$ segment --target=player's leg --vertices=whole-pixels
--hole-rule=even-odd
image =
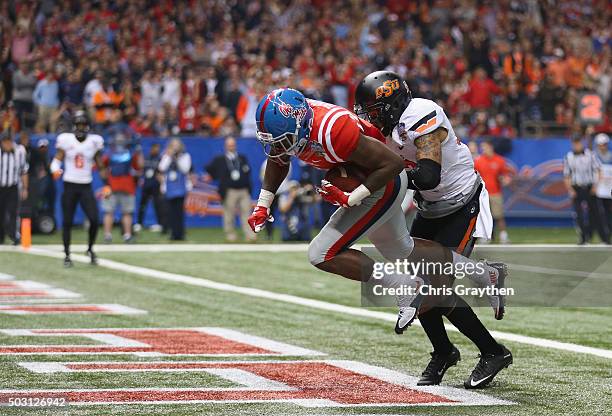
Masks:
[[[72,263],[70,259],[70,254],[71,232],[75,212],[79,197],[79,185],[64,182],[64,187],[61,199],[63,221],[62,230],[62,234],[65,256],[64,265],[67,267],[71,267]]]
[[[511,353],[504,345],[497,343],[476,315],[470,306],[460,297],[456,295],[453,298],[452,303],[444,313],[451,323],[455,326],[479,348],[481,353],[479,361],[468,378],[464,383],[464,387],[468,389],[481,388],[489,384],[497,374],[503,369],[508,367],[514,361]]]
[[[122,224],[123,238],[124,242],[129,243],[133,242],[132,229],[132,220],[134,212],[135,206],[135,195],[125,192],[127,193],[120,193],[118,196],[122,217]]]
[[[17,233],[17,214],[19,203],[19,194],[17,186],[12,186],[8,188],[8,192],[6,196],[6,218],[7,222],[6,229],[8,235],[15,246],[20,242]]]
[[[443,314],[453,325],[479,348],[482,357],[498,357],[504,354],[504,347],[498,344],[465,300],[455,294],[451,298],[447,299],[445,304],[432,309],[432,314],[440,313],[440,321]],[[479,194],[476,194],[471,201],[460,210],[439,220],[435,228],[436,232],[435,239],[445,246],[453,249],[457,252],[466,256],[470,255],[476,239],[474,236],[475,224],[478,219],[479,215],[488,215],[488,213],[480,213]],[[434,354],[428,368],[432,371],[425,371],[420,381],[421,385],[434,384],[439,384],[441,377],[435,377],[441,366],[448,368],[448,364],[456,361],[458,352],[454,346],[446,355],[436,355],[437,363],[433,363]],[[419,319],[433,343],[447,337],[446,330],[436,322],[433,326],[429,325],[431,319],[428,311],[423,318],[420,314]],[[471,384],[468,379],[467,384]]]
[[[93,246],[95,242],[98,230],[99,223],[98,219],[99,215],[97,203],[91,185],[88,185],[83,188],[80,199],[80,205],[89,221],[90,224],[88,232],[88,246],[87,253],[90,257],[91,264],[97,264],[97,259],[95,254],[93,251]]]
[[[362,236],[371,236],[383,223],[394,230],[391,238],[392,242],[380,250],[386,258],[398,259],[407,257],[413,249],[413,242],[407,230],[401,206],[406,190],[406,176],[403,172],[384,188],[377,191],[362,201],[361,205],[345,209],[338,209],[309,246],[309,257],[312,264],[322,270],[341,275],[353,280],[365,282],[372,278],[377,279],[376,283],[386,289],[404,290],[406,294],[395,296],[400,311],[396,325],[396,332],[400,332],[414,321],[421,297],[417,290],[425,282],[419,277],[415,277],[396,271],[389,273],[382,273],[382,276],[374,276],[375,262],[362,252],[348,248]]]
[[[149,188],[141,187],[141,197],[139,203],[138,211],[137,216],[137,224],[141,226],[144,224],[144,218],[146,210],[148,204],[150,199],[154,198],[153,194]]]
[[[367,233],[385,215],[398,199],[400,204],[406,189],[404,185],[405,179],[405,173],[383,188],[373,193],[362,201],[361,205],[348,208],[338,208],[320,232],[310,243],[308,253],[310,262],[319,269],[332,273],[340,275],[352,280],[361,281],[368,281],[373,273],[374,261],[360,251],[349,249],[356,241]]]
[[[421,308],[418,315],[419,321],[433,348],[430,361],[422,373],[417,385],[439,385],[446,371],[460,360],[460,351],[451,343],[444,325],[443,316],[443,309],[442,305],[430,305],[428,309]],[[413,237],[422,239],[435,240],[436,236],[436,232],[439,228],[440,221],[436,219],[427,219],[417,213],[412,225],[410,233]],[[425,303],[429,300],[425,298]]]
[[[5,221],[8,195],[8,191],[6,187],[0,187],[0,245],[4,243],[5,235]]]
[[[232,189],[227,189],[225,197],[223,200],[223,226],[226,240],[231,241],[236,241],[237,237],[235,231],[235,222],[237,199],[237,195],[236,190]]]

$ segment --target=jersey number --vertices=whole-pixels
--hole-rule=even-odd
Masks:
[[[583,123],[588,123],[595,124],[599,123],[603,121],[603,100],[599,95],[595,94],[585,94],[580,97],[579,102],[579,111],[578,115]]]
[[[79,169],[85,168],[84,167],[85,163],[84,162],[85,159],[83,155],[79,153],[75,157],[75,167]]]

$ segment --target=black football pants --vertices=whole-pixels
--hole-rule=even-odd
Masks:
[[[91,249],[96,239],[98,228],[98,218],[99,216],[97,204],[92,188],[91,184],[80,184],[64,182],[64,188],[61,200],[63,219],[63,239],[64,249],[66,256],[70,255],[71,230],[76,209],[79,203],[90,223],[88,234],[88,248]]]

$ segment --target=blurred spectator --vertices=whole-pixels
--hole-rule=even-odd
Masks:
[[[609,136],[603,133],[601,133],[595,136],[594,141],[596,145],[595,153],[601,164],[601,171],[599,181],[597,185],[596,194],[598,198],[598,203],[600,212],[600,216],[603,220],[608,229],[608,234],[612,233],[612,153],[609,149]]]
[[[112,139],[109,152],[103,156],[103,163],[108,173],[108,183],[112,192],[110,196],[102,200],[102,206],[104,213],[104,243],[112,243],[112,231],[116,209],[120,208],[123,241],[130,244],[133,240],[132,229],[132,218],[135,207],[135,198],[137,179],[142,168],[142,154],[132,149],[127,136],[123,133],[117,133]]]
[[[207,97],[215,96],[228,115],[220,130],[242,128],[245,135],[251,135],[248,106],[237,104],[253,87],[290,86],[301,88],[310,97],[350,107],[354,85],[364,74],[380,69],[390,68],[404,75],[415,95],[433,99],[461,120],[470,120],[478,110],[507,114],[509,124],[521,135],[526,122],[550,121],[540,130],[553,129],[558,122],[569,128],[575,124],[577,91],[586,90],[599,93],[609,106],[611,77],[609,24],[612,11],[602,0],[577,8],[570,0],[561,0],[550,7],[549,3],[523,0],[510,2],[442,1],[430,2],[372,1],[334,2],[252,0],[246,8],[243,2],[220,2],[216,0],[157,2],[153,6],[134,0],[115,2],[74,2],[53,6],[53,2],[17,3],[16,12],[6,13],[0,21],[4,44],[2,59],[6,82],[0,84],[0,105],[18,96],[13,95],[20,77],[10,71],[29,61],[38,80],[53,72],[61,86],[59,99],[91,108],[93,97],[100,90],[103,77],[117,79],[114,91],[125,96],[123,106],[113,110],[112,119],[130,124],[138,112],[142,118],[158,118],[167,103],[173,108],[189,94],[199,117],[207,115],[202,107]],[[291,33],[278,34],[271,22],[282,22],[282,27],[292,27]],[[185,131],[207,134],[206,124]],[[18,115],[22,118],[21,104],[16,103]],[[150,134],[158,134],[154,125]]]
[[[219,193],[223,202],[223,222],[225,235],[227,240],[232,242],[237,240],[235,229],[236,212],[238,211],[244,236],[247,241],[253,241],[257,238],[246,221],[252,208],[251,191],[251,180],[250,176],[251,170],[248,160],[244,155],[237,153],[236,144],[236,140],[232,137],[227,137],[225,141],[225,153],[216,157],[204,168],[213,180],[218,181],[219,187]]]
[[[511,181],[510,175],[511,171],[507,165],[504,158],[494,152],[493,142],[486,141],[481,143],[481,155],[476,158],[474,162],[475,168],[484,181],[488,192],[491,211],[492,216],[494,220],[494,226],[498,232],[500,242],[506,244],[510,242],[506,227],[505,217],[504,215],[503,186],[508,186]]]
[[[161,147],[159,143],[152,144],[148,155],[144,160],[143,171],[143,175],[141,179],[141,193],[137,221],[134,227],[134,231],[138,232],[143,228],[146,209],[149,202],[152,200],[157,222],[150,227],[151,231],[160,231],[165,228],[164,207],[164,202],[160,190],[160,184],[159,180],[160,174],[158,168],[161,157]]]
[[[12,102],[8,102],[6,109],[0,113],[0,125],[1,131],[6,131],[10,130],[11,133],[16,133],[21,131],[21,124],[19,119],[18,114]]]
[[[610,236],[607,228],[602,220],[599,216],[599,212],[596,201],[596,187],[600,177],[601,164],[593,152],[585,148],[581,137],[575,137],[572,141],[572,150],[568,152],[564,159],[564,171],[565,183],[569,194],[572,199],[576,216],[576,220],[579,230],[579,244],[585,244],[591,240],[594,228],[596,228],[602,241],[610,245]]]
[[[292,180],[288,183],[285,191],[279,193],[278,202],[278,209],[281,215],[282,227],[282,241],[309,241],[311,238],[311,228],[309,218],[309,208],[315,201],[316,193],[312,184],[306,184],[302,185],[297,181]]]
[[[162,109],[162,86],[160,78],[158,74],[148,70],[141,81],[140,94],[141,94],[139,106],[139,112],[141,116],[144,115],[156,114]]]
[[[162,185],[160,189],[166,201],[167,211],[166,219],[170,234],[170,239],[174,241],[185,240],[185,229],[184,206],[185,199],[192,186],[189,178],[189,174],[192,168],[191,156],[185,150],[183,142],[177,138],[172,138],[169,142],[160,161],[158,168],[163,177]]]
[[[493,99],[495,95],[501,94],[501,90],[492,79],[489,78],[483,68],[477,68],[474,72],[472,78],[469,82],[465,99],[472,109],[479,110],[488,110],[493,104]]]
[[[517,134],[515,130],[508,122],[507,117],[502,113],[500,113],[495,116],[494,120],[494,124],[490,129],[489,127],[488,135],[496,137],[508,138],[510,139],[515,138]]]
[[[32,128],[34,125],[34,114],[33,95],[37,82],[35,75],[31,71],[31,67],[29,63],[25,61],[21,61],[17,70],[13,75],[12,80],[13,92],[12,99],[17,113],[19,117],[20,125],[26,128]]]
[[[92,100],[92,111],[94,115],[94,121],[98,129],[101,129],[109,125],[113,120],[113,111],[120,106],[122,99],[121,94],[114,91],[114,88],[108,79],[105,78],[101,80],[101,88],[94,93]]]
[[[55,111],[59,106],[59,86],[52,72],[47,72],[44,78],[38,82],[33,93],[33,101],[36,105],[38,109],[37,114],[36,131],[43,133],[48,131],[51,132],[56,132],[56,126],[53,122],[52,117]]]
[[[94,77],[87,82],[84,88],[84,95],[82,101],[89,107],[93,107],[93,100],[96,93],[102,89],[102,80],[104,76],[103,72],[100,70],[95,70]]]
[[[177,76],[176,69],[172,68],[168,68],[165,73],[162,79],[162,95],[161,97],[163,105],[168,105],[172,108],[176,108],[179,103],[181,95],[180,86],[180,80]]]
[[[178,108],[179,121],[178,124],[180,132],[184,134],[192,134],[200,129],[201,120],[201,116],[198,101],[189,93],[185,93],[179,103]]]

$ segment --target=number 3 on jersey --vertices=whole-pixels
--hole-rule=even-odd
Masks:
[[[85,159],[83,154],[79,153],[75,155],[75,166],[77,169],[81,169],[84,168],[85,163],[84,161]]]

